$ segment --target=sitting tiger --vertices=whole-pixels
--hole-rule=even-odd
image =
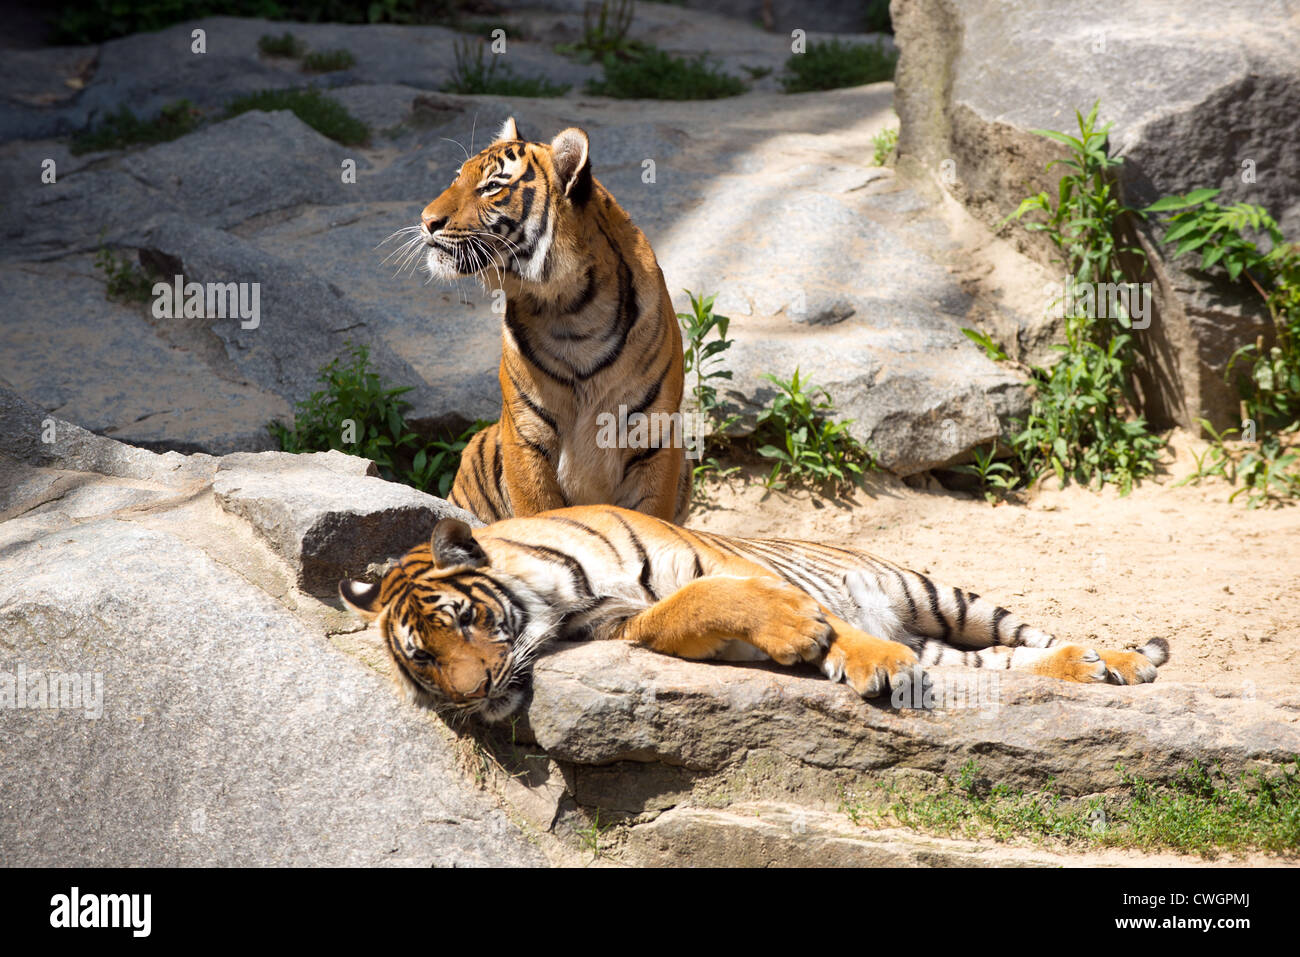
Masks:
[[[523,141],[511,117],[490,146],[463,164],[451,186],[422,211],[422,231],[429,274],[443,281],[474,275],[507,295],[499,378],[503,399],[500,421],[477,434],[466,447],[449,498],[486,522],[572,505],[609,503],[681,522],[689,505],[690,482],[684,459],[678,414],[683,390],[682,338],[660,268],[645,237],[592,174],[587,134],[573,127],[560,132],[550,144]],[[616,448],[617,443],[599,442],[602,412],[612,417],[642,415],[657,423],[676,418],[676,436],[642,447]]]
[[[1095,650],[1061,642],[975,594],[947,586],[855,548],[773,539],[741,539],[685,529],[643,514],[611,506],[583,506],[502,521],[473,531],[459,519],[443,518],[427,543],[408,552],[377,584],[343,580],[338,588],[345,603],[367,619],[376,619],[400,682],[422,704],[477,714],[492,722],[512,714],[524,700],[530,667],[541,649],[553,638],[583,636],[629,640],[659,652],[686,658],[770,658],[784,665],[811,661],[832,681],[844,681],[865,698],[924,679],[923,667],[941,665],[1022,669],[1070,681],[1133,684],[1153,681],[1168,656],[1168,643],[1156,638],[1137,650]]]

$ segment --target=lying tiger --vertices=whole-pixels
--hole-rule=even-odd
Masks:
[[[683,529],[653,517],[612,506],[582,506],[502,521],[474,531],[457,519],[441,519],[427,544],[411,550],[376,584],[344,580],[339,587],[342,600],[369,621],[376,618],[399,680],[417,701],[436,708],[451,708],[497,721],[513,713],[524,700],[529,669],[541,649],[553,638],[585,636],[633,641],[658,652],[688,658],[770,658],[784,665],[811,662],[833,681],[844,681],[865,698],[881,694],[887,687],[924,680],[923,667],[939,665],[1021,669],[1069,681],[1133,684],[1153,681],[1168,656],[1168,643],[1157,637],[1138,650],[1105,650],[1063,643],[973,593],[946,586],[856,548],[774,539],[741,539]]]
[[[487,522],[570,505],[610,503],[681,522],[689,505],[690,473],[684,466],[683,440],[661,441],[641,447],[599,447],[600,415],[645,416],[658,423],[678,414],[683,391],[682,339],[660,267],[646,238],[592,173],[587,134],[578,128],[563,129],[549,144],[524,141],[511,117],[488,148],[464,162],[450,186],[424,208],[420,235],[426,245],[426,265],[432,277],[447,281],[475,275],[506,295],[499,380],[503,398],[500,421],[477,434],[465,449],[449,499]]]

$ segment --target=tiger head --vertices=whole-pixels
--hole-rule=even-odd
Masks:
[[[503,125],[494,143],[464,162],[450,186],[423,209],[420,235],[427,247],[426,265],[433,278],[443,281],[495,273],[537,283],[563,279],[564,266],[576,258],[581,230],[575,228],[593,189],[587,134],[576,127],[561,131],[549,145],[522,141],[513,117]]]
[[[446,517],[435,526],[430,542],[407,553],[377,584],[348,580],[339,582],[339,593],[345,604],[367,620],[378,620],[381,634],[394,664],[394,673],[414,701],[436,709],[478,714],[492,722],[512,713],[525,698],[524,677],[513,649],[517,612],[508,594],[494,578],[482,571],[489,561],[466,523]]]

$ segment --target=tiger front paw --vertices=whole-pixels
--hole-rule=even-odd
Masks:
[[[1108,676],[1107,663],[1094,649],[1079,645],[1067,644],[1051,650],[1027,669],[1032,672],[1061,680],[1086,683],[1105,682]]]
[[[822,657],[829,641],[831,629],[818,602],[803,591],[776,579],[757,578],[750,581],[747,597],[759,621],[750,630],[749,641],[781,665],[792,665],[800,661],[815,661]]]
[[[1156,638],[1137,650],[1101,651],[1100,655],[1108,670],[1108,678],[1112,684],[1130,685],[1152,682],[1157,678],[1157,668],[1170,658],[1168,644],[1164,639]]]
[[[824,673],[833,681],[845,681],[862,697],[876,697],[888,688],[906,682],[924,681],[924,677],[917,665],[917,654],[901,643],[878,638],[863,632],[840,632],[828,651],[822,665]]]

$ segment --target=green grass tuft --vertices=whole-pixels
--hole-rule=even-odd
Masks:
[[[253,110],[271,111],[290,110],[302,121],[325,136],[345,145],[360,145],[368,141],[370,132],[366,124],[355,118],[337,101],[314,89],[291,89],[287,90],[265,90],[237,98],[228,105],[226,114],[228,118]]]
[[[148,120],[139,119],[125,104],[115,113],[109,114],[98,127],[75,135],[69,148],[74,155],[105,150],[122,149],[132,145],[150,145],[173,140],[195,129],[199,121],[199,114],[189,100],[179,100],[163,107],[157,115]]]
[[[410,391],[410,387],[390,388],[370,367],[367,346],[347,344],[348,356],[332,360],[321,369],[318,378],[322,388],[297,404],[293,425],[273,421],[267,425],[282,451],[301,453],[334,449],[373,460],[384,477],[446,498],[457,471],[462,453],[472,435],[490,423],[478,422],[462,433],[426,441],[407,424],[404,414],[410,405],[400,397]]]
[[[258,49],[263,55],[296,59],[302,56],[305,51],[305,45],[290,32],[286,32],[280,36],[270,35],[264,35],[259,38]]]
[[[529,97],[560,97],[570,89],[569,85],[553,83],[542,77],[524,77],[518,75],[496,54],[485,60],[486,44],[481,41],[473,42],[466,40],[455,43],[455,64],[451,77],[442,87],[443,91],[467,95],[484,94]]]
[[[836,39],[829,42],[811,44],[804,53],[791,55],[786,64],[787,74],[781,79],[786,93],[796,93],[856,86],[893,79],[898,57],[897,51],[887,49],[872,43],[846,44]]]
[[[1225,852],[1262,851],[1295,855],[1300,849],[1300,759],[1269,774],[1254,770],[1233,780],[1218,767],[1208,768],[1195,761],[1171,783],[1155,784],[1117,768],[1122,781],[1119,792],[1085,799],[1064,799],[1050,781],[1043,789],[1026,791],[988,782],[973,759],[961,769],[956,780],[946,776],[935,788],[925,788],[888,781],[869,784],[870,794],[843,800],[841,808],[856,825],[899,826],[947,836],[1004,841],[1021,838],[1088,847],[1123,847],[1147,850],[1170,849],[1211,859]]]
[[[882,130],[872,138],[873,146],[873,163],[877,166],[884,166],[896,148],[899,134],[899,129],[895,127]]]
[[[708,62],[704,55],[690,59],[676,57],[656,48],[647,48],[644,52],[630,59],[623,59],[611,54],[604,57],[604,79],[588,82],[586,89],[590,94],[626,99],[698,100],[723,98],[743,93],[746,88],[744,82],[719,70]]]
[[[103,274],[106,282],[106,298],[112,301],[125,302],[147,302],[151,297],[154,282],[146,272],[124,255],[116,253],[107,246],[101,244],[94,260],[96,268]]]
[[[348,69],[355,65],[355,58],[352,53],[344,49],[315,51],[306,55],[303,59],[302,67],[305,72],[319,73],[334,72]]]

